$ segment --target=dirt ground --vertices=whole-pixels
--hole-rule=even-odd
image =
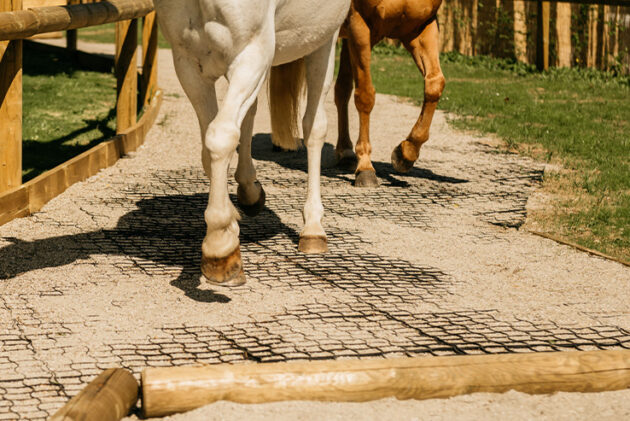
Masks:
[[[337,122],[332,98],[328,97],[329,143],[323,149],[322,192],[330,252],[319,256],[299,255],[295,242],[302,223],[300,213],[305,196],[305,152],[277,153],[271,152],[267,107],[263,96],[255,125],[253,151],[259,178],[267,193],[267,208],[260,216],[241,220],[241,243],[248,284],[234,289],[215,289],[199,282],[199,248],[204,232],[203,211],[207,197],[207,181],[201,169],[199,131],[195,115],[176,79],[168,50],[160,50],[159,79],[165,95],[161,114],[140,150],[88,180],[75,185],[35,215],[0,226],[0,419],[45,419],[104,368],[122,365],[137,375],[146,367],[178,365],[307,360],[313,358],[361,358],[630,348],[630,269],[533,235],[524,230],[528,205],[545,171],[544,165],[523,157],[497,152],[495,140],[456,131],[448,127],[448,115],[436,113],[431,138],[414,169],[407,176],[394,173],[388,160],[392,150],[406,135],[419,113],[419,107],[391,96],[378,95],[372,119],[373,160],[382,186],[365,190],[352,187],[353,175],[335,168],[333,151]],[[185,420],[236,419],[275,420],[356,419],[624,419],[630,417],[630,390],[604,393],[530,396],[515,392],[498,395],[479,394],[443,400],[411,401],[384,400],[357,404],[303,402],[245,405],[222,402],[169,418]],[[356,112],[351,108],[352,134],[357,130]],[[86,45],[82,47],[101,50],[110,46]]]

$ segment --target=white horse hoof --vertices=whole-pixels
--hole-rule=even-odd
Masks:
[[[302,236],[299,241],[298,250],[301,252],[308,254],[313,254],[324,253],[328,251],[327,240],[326,236]]]
[[[238,245],[235,250],[226,257],[208,257],[202,256],[201,268],[203,276],[208,283],[222,286],[233,287],[242,285],[247,281],[242,266],[240,248]]]

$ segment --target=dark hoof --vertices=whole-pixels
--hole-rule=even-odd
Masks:
[[[217,258],[215,257],[202,257],[201,267],[202,273],[208,283],[222,286],[233,287],[243,285],[246,281],[245,275],[242,266],[240,247],[237,247],[233,252],[226,257]]]
[[[298,250],[303,253],[310,254],[324,253],[328,251],[327,240],[325,236],[301,236],[299,240]]]
[[[402,173],[407,173],[414,165],[414,161],[407,160],[403,157],[401,145],[398,145],[393,151],[391,156],[391,160],[393,167],[397,172]]]
[[[286,152],[288,151],[283,148],[274,144],[272,144],[272,151],[275,152]]]
[[[357,187],[379,187],[379,182],[377,178],[374,170],[365,170],[359,172],[356,174],[354,186]]]
[[[341,169],[347,170],[347,171],[351,172],[355,171],[358,163],[358,161],[355,155],[354,155],[349,156],[347,155],[340,158],[337,158],[337,162],[336,166]]]
[[[237,201],[240,208],[244,214],[250,217],[253,217],[257,215],[263,210],[265,203],[266,198],[266,194],[264,190],[258,181],[254,183],[260,187],[260,194],[258,199],[255,203],[248,205],[244,204],[242,198],[244,195],[240,185],[237,189]]]

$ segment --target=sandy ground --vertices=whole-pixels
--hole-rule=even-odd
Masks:
[[[304,198],[304,154],[274,154],[270,152],[268,114],[263,96],[255,124],[254,157],[268,200],[265,213],[241,222],[243,256],[249,283],[238,289],[212,289],[199,282],[198,264],[207,182],[200,167],[199,131],[196,118],[175,77],[169,51],[160,51],[160,85],[166,93],[161,114],[140,150],[83,183],[76,184],[34,216],[0,226],[0,419],[44,419],[104,368],[123,365],[137,374],[146,367],[244,361],[249,358],[256,362],[345,357],[389,357],[407,355],[630,348],[630,269],[519,230],[526,218],[528,200],[538,186],[545,166],[522,157],[495,152],[493,140],[451,130],[447,115],[437,112],[430,139],[410,175],[395,175],[388,161],[392,148],[404,138],[419,113],[419,107],[391,96],[378,95],[372,119],[373,160],[382,186],[364,191],[351,186],[353,176],[335,169],[331,143],[324,147],[322,188],[331,253],[314,257],[298,255],[294,242],[301,225],[300,211]],[[422,402],[387,400],[358,404],[292,402],[250,406],[221,402],[171,419],[385,419],[622,419],[630,417],[630,391],[590,394],[563,394],[533,397],[514,392],[501,395],[482,394]],[[334,143],[336,128],[335,107],[328,98],[329,140]],[[357,133],[356,115],[351,107],[352,133]],[[83,45],[94,50],[110,47]]]

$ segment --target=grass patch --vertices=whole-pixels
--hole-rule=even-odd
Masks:
[[[455,127],[496,134],[506,141],[506,147],[537,158],[561,164],[563,170],[545,179],[544,188],[552,198],[552,207],[542,212],[535,212],[530,216],[541,229],[563,236],[586,246],[630,261],[630,142],[628,117],[630,113],[630,77],[600,71],[579,69],[554,69],[544,73],[537,72],[533,67],[511,61],[480,57],[471,58],[456,54],[443,54],[441,60],[447,83],[439,108],[460,116],[450,121]],[[372,65],[374,82],[378,92],[410,97],[418,100],[422,98],[423,81],[414,63],[403,48],[376,46]]]
[[[81,41],[100,43],[115,44],[115,23],[110,23],[101,25],[78,29],[78,39]],[[158,31],[158,48],[170,48],[170,46],[161,34],[161,31]],[[142,23],[140,22],[138,26],[138,44],[141,45],[142,33]]]
[[[27,181],[81,153],[98,143],[115,135],[115,113],[116,81],[113,74],[77,70],[68,60],[50,53],[24,51],[23,100],[23,181]]]

